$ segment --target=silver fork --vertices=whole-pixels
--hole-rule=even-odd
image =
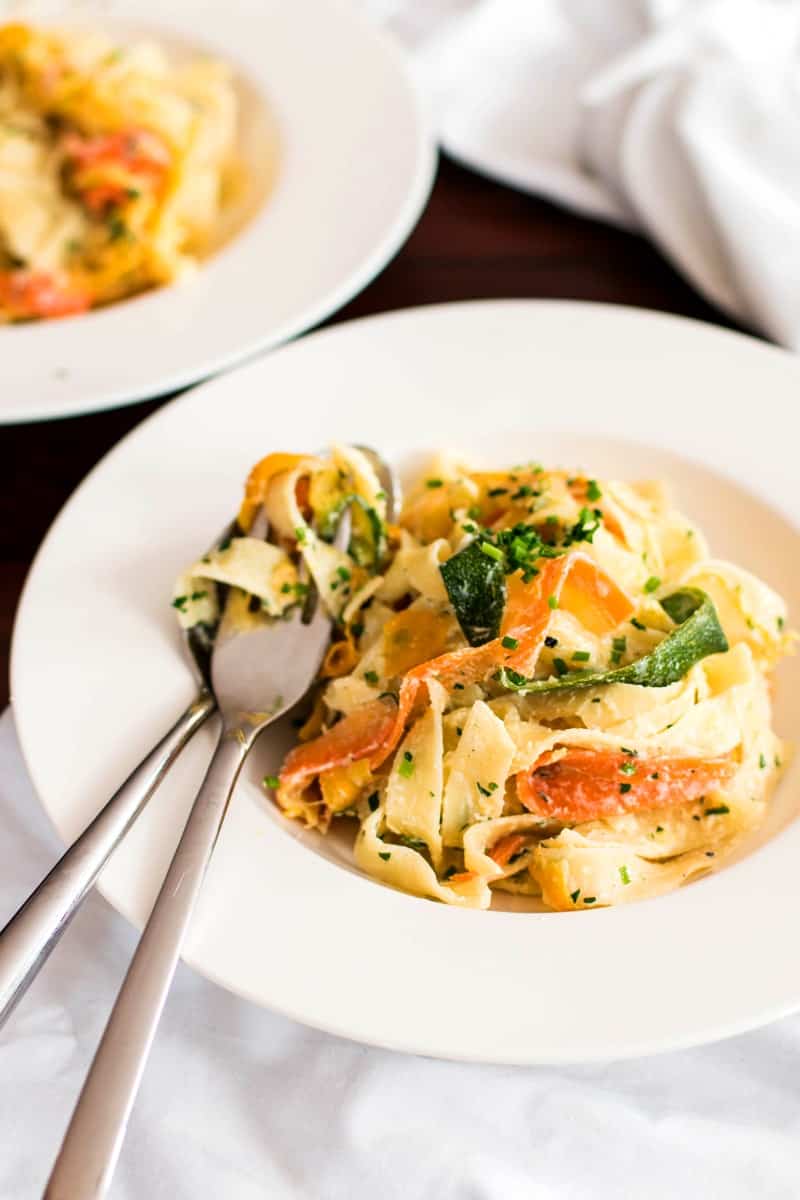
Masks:
[[[181,946],[239,773],[259,734],[305,695],[321,664],[332,624],[312,586],[306,606],[297,606],[288,618],[238,627],[222,622],[211,653],[211,684],[222,719],[221,737],[113,1009],[69,1125],[45,1193],[47,1200],[94,1200],[107,1194],[136,1094],[177,963]],[[333,543],[342,549],[349,543],[350,513],[344,511]]]
[[[0,932],[0,1029],[8,1018],[44,964],[110,857],[149,801],[184,747],[217,707],[208,682],[209,660],[208,645],[189,628],[184,635],[189,660],[199,685],[197,694],[173,726],[142,761],[70,846]],[[232,521],[208,550],[209,554],[235,533],[236,523]]]
[[[136,768],[0,931],[0,1029],[37,975],[111,855],[158,788],[162,780],[184,747],[217,707],[208,685],[209,647],[191,628],[184,636],[199,685],[198,694],[172,728]],[[396,520],[400,505],[400,486],[394,471],[373,449],[362,445],[358,447],[373,464],[387,498],[387,519]],[[210,548],[209,553],[237,531],[233,521]],[[266,521],[261,529],[250,530],[253,535],[266,537]]]

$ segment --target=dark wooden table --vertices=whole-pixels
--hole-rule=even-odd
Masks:
[[[701,299],[647,242],[603,224],[579,218],[546,203],[485,180],[444,159],[427,209],[405,247],[375,282],[332,318],[330,323],[415,304],[478,298],[523,297],[583,299],[649,307],[727,325],[731,322]],[[45,423],[2,427],[2,482],[0,486],[0,708],[8,698],[8,661],[14,613],[28,568],[50,523],[80,480],[119,439],[165,401],[157,400],[113,411]]]

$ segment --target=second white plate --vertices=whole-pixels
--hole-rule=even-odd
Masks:
[[[150,35],[185,51],[208,53],[232,64],[241,104],[242,146],[260,204],[238,232],[190,279],[81,316],[0,328],[0,424],[63,416],[131,403],[181,387],[287,339],[323,319],[368,284],[400,247],[425,205],[433,177],[435,150],[420,104],[397,49],[350,4],[327,0],[170,0],[77,0],[66,13],[60,0],[25,0],[14,9],[14,19],[66,21],[115,30],[123,37]]]

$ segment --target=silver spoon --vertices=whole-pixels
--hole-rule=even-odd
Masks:
[[[285,618],[237,623],[222,621],[211,651],[211,685],[223,720],[220,739],[113,1009],[69,1125],[45,1194],[46,1200],[97,1200],[106,1195],[124,1138],[127,1124],[194,907],[242,766],[261,732],[302,698],[317,675],[329,641],[332,623],[313,587],[303,612],[298,604]],[[347,508],[340,519],[334,543],[341,550],[350,542],[350,514]]]

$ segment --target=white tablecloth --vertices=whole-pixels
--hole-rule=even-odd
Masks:
[[[792,1200],[800,1196],[800,1017],[711,1047],[632,1062],[587,1067],[507,1069],[446,1063],[372,1050],[310,1030],[248,1005],[181,967],[156,1041],[112,1191],[117,1200],[501,1200]],[[45,969],[0,1036],[0,1198],[24,1200],[38,1196],[134,944],[134,932],[99,896],[92,895]],[[59,851],[59,844],[33,794],[8,711],[0,720],[0,923],[34,885]]]
[[[356,0],[405,44],[413,71],[430,101],[439,138],[447,150],[476,169],[576,210],[636,229],[650,237],[699,291],[743,321],[785,345],[800,350],[800,275],[797,246],[800,242],[800,4],[795,0]]]

